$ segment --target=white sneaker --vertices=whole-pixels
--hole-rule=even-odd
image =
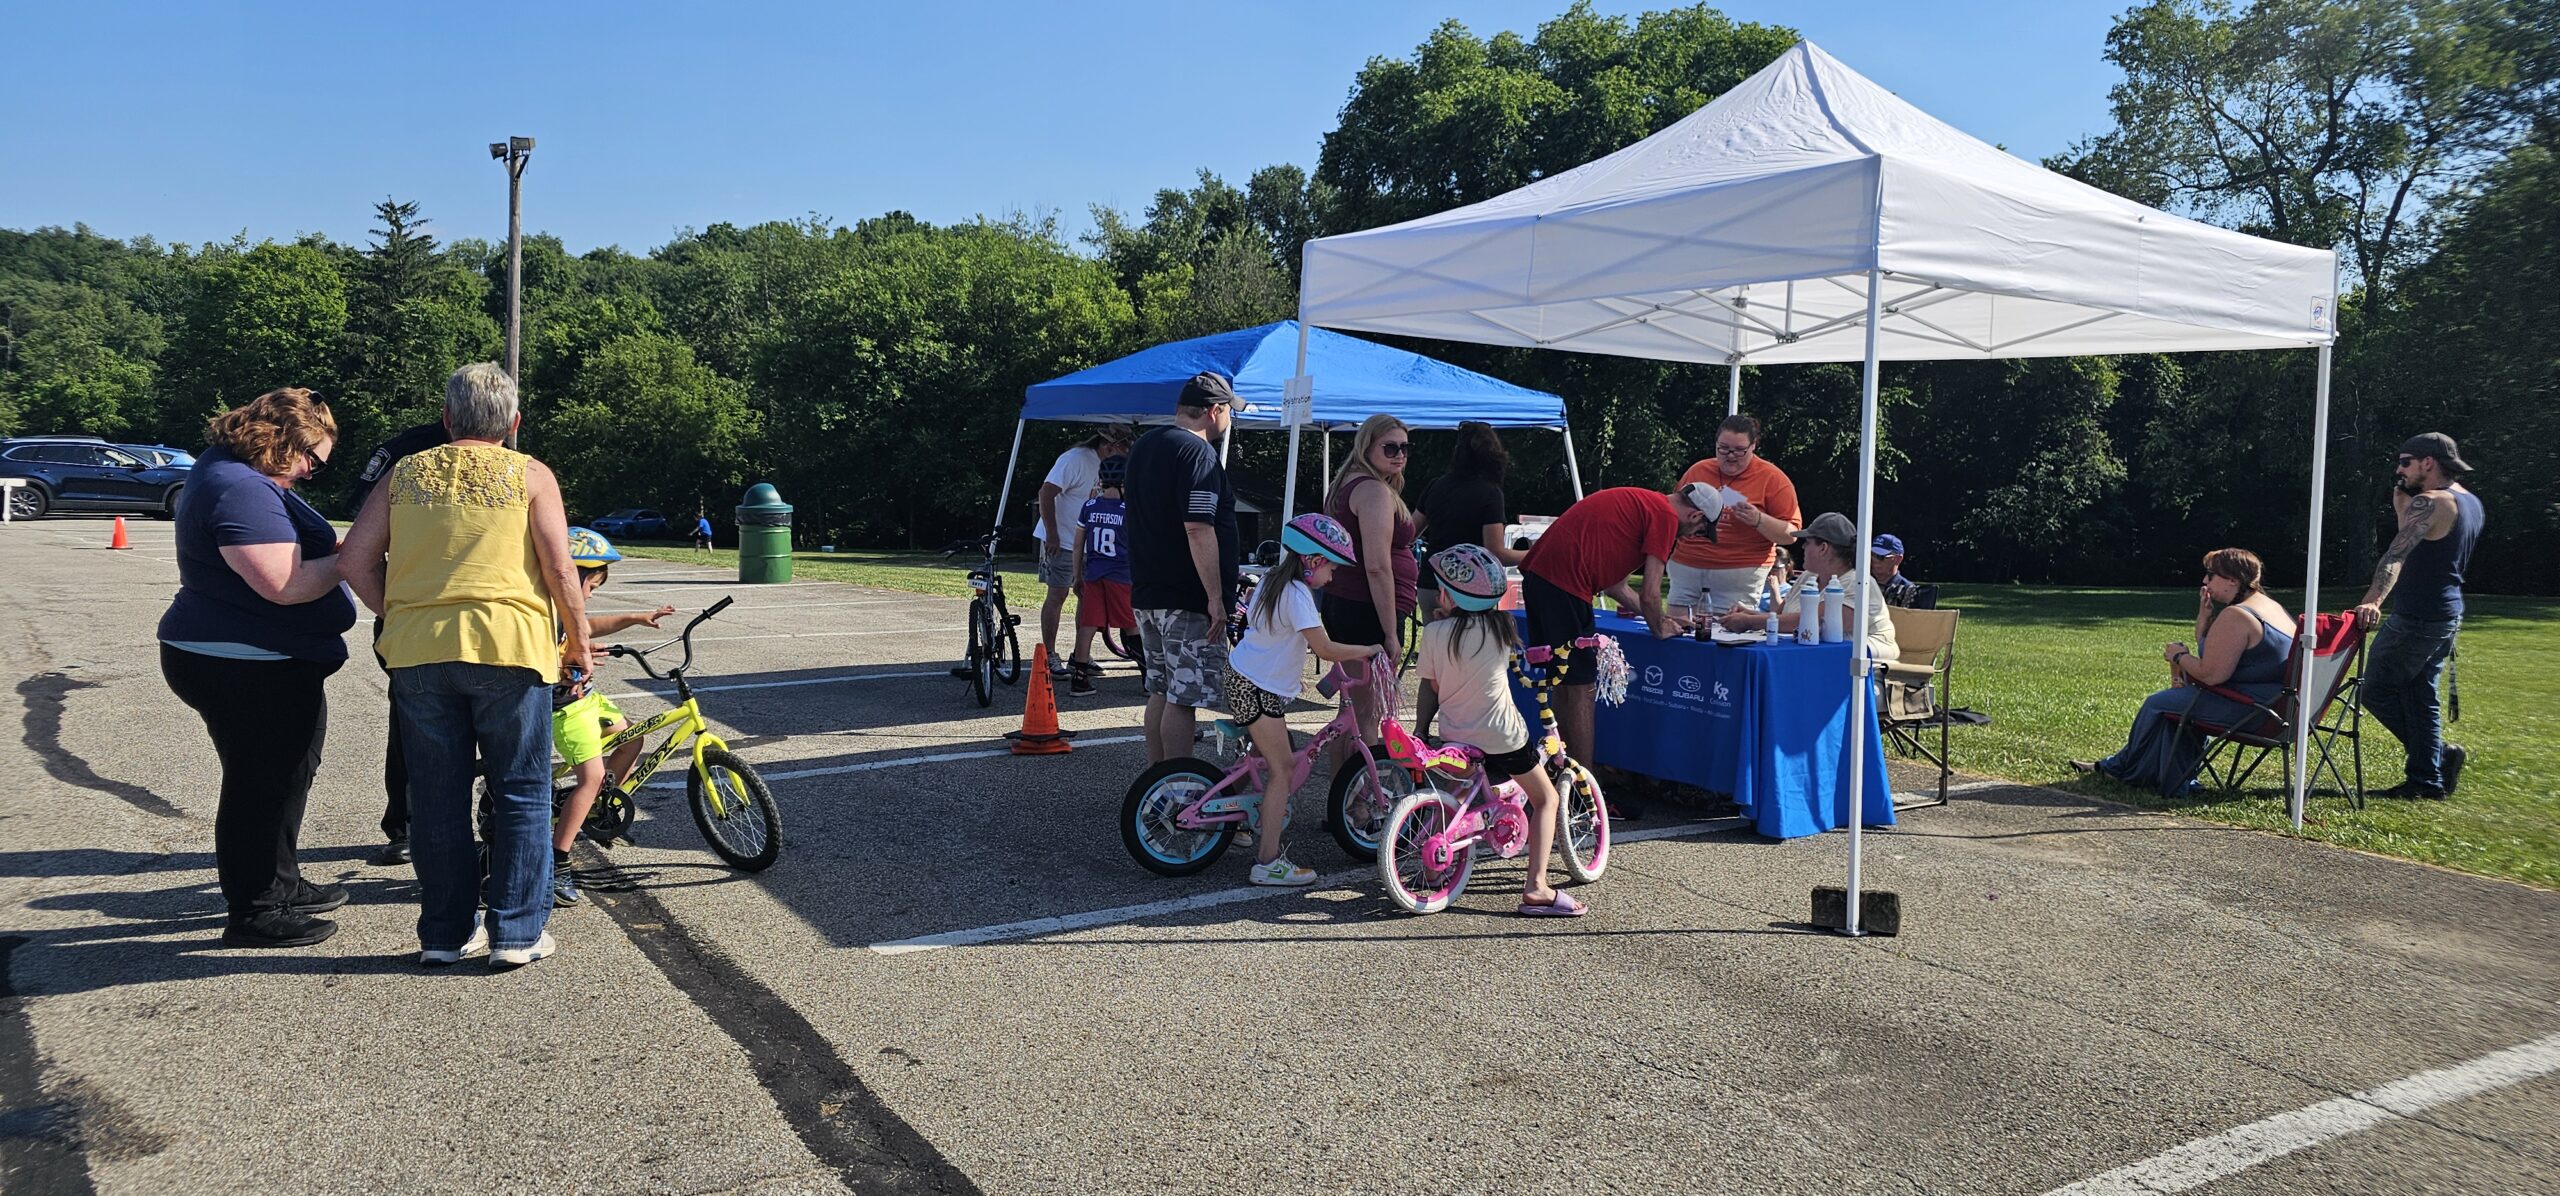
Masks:
[[[545,930],[535,944],[525,947],[492,950],[489,954],[488,966],[493,970],[510,970],[551,956],[557,949],[555,939]]]
[[[490,949],[488,936],[485,927],[476,927],[466,943],[458,949],[422,949],[419,958],[421,964],[427,966],[450,966],[464,959],[488,954]]]
[[[1318,878],[1318,874],[1310,869],[1295,865],[1284,856],[1267,863],[1255,863],[1249,873],[1250,882],[1257,886],[1300,887],[1313,884]]]

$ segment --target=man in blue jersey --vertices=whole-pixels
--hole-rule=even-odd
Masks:
[[[2355,613],[2363,622],[2381,624],[2369,647],[2361,693],[2363,705],[2403,744],[2407,761],[2406,780],[2381,796],[2440,800],[2452,796],[2468,757],[2464,747],[2443,743],[2438,684],[2454,648],[2464,609],[2461,585],[2485,518],[2480,500],[2457,480],[2471,468],[2460,456],[2453,437],[2429,432],[2406,440],[2395,455],[2393,501],[2399,524]],[[2380,610],[2387,597],[2391,610],[2385,621]]]

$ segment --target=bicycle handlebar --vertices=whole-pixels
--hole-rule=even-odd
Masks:
[[[659,680],[670,679],[689,670],[692,656],[691,636],[699,625],[719,614],[733,604],[734,596],[726,596],[697,615],[686,624],[677,637],[646,647],[615,644],[608,647],[608,656],[632,658],[648,677]],[[684,648],[682,661],[662,674],[649,661],[647,654],[679,642]]]

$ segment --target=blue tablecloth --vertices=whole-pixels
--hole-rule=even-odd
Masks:
[[[1655,641],[1642,622],[1603,612],[1597,629],[1617,639],[1633,673],[1624,705],[1599,707],[1596,722],[1598,763],[1729,795],[1763,835],[1784,839],[1845,827],[1849,761],[1842,747],[1847,735],[1852,643],[1801,645],[1791,642],[1725,647],[1685,638]],[[1866,826],[1890,825],[1895,822],[1875,706],[1870,700],[1861,737],[1865,757],[1863,794]],[[1515,696],[1535,725],[1535,702],[1515,685]]]

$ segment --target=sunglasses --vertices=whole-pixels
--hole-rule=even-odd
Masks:
[[[309,449],[304,449],[304,455],[310,466],[308,476],[318,476],[328,465],[328,459],[319,455],[316,451]]]
[[[2395,468],[2404,467],[2411,465],[2421,460],[2421,458],[2409,455],[2399,455],[2396,460]]]
[[[1410,449],[1409,442],[1381,442],[1377,447],[1382,454],[1391,458],[1400,458],[1406,456]]]

